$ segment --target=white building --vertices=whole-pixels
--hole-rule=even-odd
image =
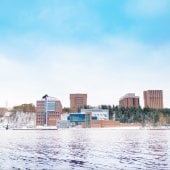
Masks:
[[[109,120],[109,110],[107,109],[99,109],[96,108],[92,109],[81,109],[81,113],[87,114],[85,113],[91,113],[92,115],[92,117],[96,117],[98,121],[99,120]]]

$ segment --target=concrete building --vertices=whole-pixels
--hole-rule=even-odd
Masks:
[[[66,113],[62,113],[61,115],[61,119],[59,120],[57,124],[57,128],[69,128],[70,124],[70,121],[69,123],[68,118],[70,114]]]
[[[57,125],[57,121],[60,120],[62,111],[62,105],[60,101],[60,100],[55,99],[55,98],[48,97],[45,99],[46,98],[41,98],[43,99],[37,101],[36,104],[36,126],[45,126],[43,125],[50,126],[55,126]]]
[[[132,107],[137,108],[140,106],[139,101],[139,96],[135,96],[135,93],[129,93],[120,98],[119,102],[119,106],[121,107],[130,108]]]
[[[78,94],[70,94],[70,107],[73,112],[80,112],[80,109],[87,105],[87,94],[82,94],[76,93]]]
[[[161,109],[163,108],[163,91],[161,90],[148,90],[143,92],[144,98],[144,107],[146,108]]]

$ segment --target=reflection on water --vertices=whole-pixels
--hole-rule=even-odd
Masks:
[[[101,129],[62,129],[57,131],[11,131],[13,130],[5,131],[0,131],[1,138],[0,145],[0,169],[50,169],[75,169],[79,170],[92,169],[149,169],[170,169],[170,130],[123,130]]]

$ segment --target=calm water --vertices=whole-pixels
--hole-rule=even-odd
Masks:
[[[7,130],[9,131],[1,130],[0,133],[0,169],[50,169],[60,170],[65,169],[74,169],[78,170],[95,169],[103,170],[116,169],[149,169],[153,170],[160,169],[170,169],[170,130],[122,130],[100,129],[63,129],[56,131],[17,131]]]

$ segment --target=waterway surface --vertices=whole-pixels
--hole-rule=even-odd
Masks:
[[[17,170],[28,169],[60,170],[64,169],[87,170],[95,169],[100,170],[109,170],[114,169],[119,170],[130,169],[128,170],[139,169],[145,169],[154,170],[158,169],[163,170],[170,170],[170,130],[124,130],[102,129],[60,129],[56,131],[49,130],[43,131],[9,130],[0,130],[0,169],[4,170],[8,169]]]

